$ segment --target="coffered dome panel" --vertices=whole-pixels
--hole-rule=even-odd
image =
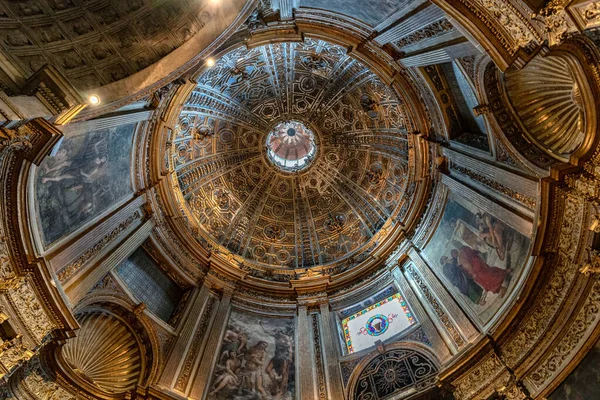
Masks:
[[[197,85],[183,106],[168,150],[170,167],[176,171],[176,190],[182,192],[180,198],[202,237],[214,246],[220,246],[252,263],[281,268],[303,268],[330,263],[347,257],[372,244],[376,234],[386,222],[395,223],[401,198],[406,189],[409,164],[409,150],[406,124],[407,112],[403,100],[362,63],[348,55],[345,48],[322,41],[309,39],[302,43],[271,44],[250,49],[238,48],[223,55],[215,66],[200,74]]]

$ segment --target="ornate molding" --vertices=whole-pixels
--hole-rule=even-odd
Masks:
[[[409,276],[417,285],[429,303],[430,307],[434,311],[455,344],[459,347],[467,343],[466,342],[451,320],[444,309],[421,276],[416,270],[414,266],[409,263],[404,269]]]
[[[82,268],[86,262],[98,255],[102,250],[114,241],[121,233],[125,231],[136,221],[142,218],[141,212],[136,210],[134,213],[122,222],[112,231],[106,235],[99,241],[96,244],[89,248],[74,261],[58,271],[57,276],[60,282],[64,284],[66,281]]]
[[[527,375],[527,381],[538,391],[548,385],[562,370],[565,364],[569,362],[577,353],[590,334],[592,329],[597,326],[600,314],[600,281],[595,280],[585,302],[578,312],[574,320],[569,326],[567,331],[560,341],[550,352],[545,354],[543,360],[531,373]]]
[[[325,380],[325,376],[323,362],[323,356],[321,342],[321,337],[319,323],[319,318],[316,313],[311,315],[312,328],[313,338],[313,346],[315,354],[316,374],[317,382],[318,399],[326,400],[327,396],[327,389]]]
[[[515,190],[508,187],[481,174],[479,174],[469,169],[450,160],[449,165],[450,170],[453,170],[467,176],[472,179],[491,189],[503,194],[523,204],[531,209],[535,209],[537,202],[534,198],[522,194]]]

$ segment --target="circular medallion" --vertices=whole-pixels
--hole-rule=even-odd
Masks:
[[[280,122],[267,137],[266,143],[267,149],[267,154],[271,162],[281,170],[287,172],[295,172],[300,171],[308,167],[314,159],[316,154],[316,147],[315,138],[313,132],[302,123],[297,121]]]
[[[369,319],[366,324],[366,328],[369,335],[374,336],[378,336],[386,332],[389,326],[389,322],[388,318],[384,315],[380,314],[376,314]]]

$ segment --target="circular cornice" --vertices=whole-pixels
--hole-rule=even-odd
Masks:
[[[163,164],[165,147],[172,155],[176,150],[176,140],[180,110],[190,98],[200,99],[208,93],[203,74],[211,74],[216,70],[199,70],[195,77],[197,84],[189,84],[169,94],[169,99],[157,113],[163,116],[164,122],[157,121],[149,126],[152,130],[147,139],[151,141],[149,170],[158,176],[148,180],[155,183],[162,176],[166,177],[155,189],[153,198],[157,213],[161,218],[156,231],[166,238],[175,236],[178,249],[187,248],[186,257],[198,266],[210,264],[210,269],[223,281],[237,282],[243,280],[243,284],[260,291],[268,289],[281,293],[302,287],[306,290],[327,287],[340,287],[382,267],[386,259],[395,249],[407,232],[412,234],[426,205],[426,200],[430,193],[430,170],[433,166],[429,159],[428,143],[411,133],[418,131],[427,133],[431,124],[420,98],[419,90],[412,83],[411,74],[398,67],[390,67],[389,55],[380,49],[370,48],[364,54],[365,48],[361,47],[344,56],[352,63],[365,66],[367,72],[381,80],[381,89],[390,90],[390,96],[397,96],[405,111],[403,118],[405,125],[402,131],[406,145],[405,160],[406,181],[388,222],[379,223],[369,242],[362,247],[362,252],[350,254],[339,260],[287,266],[257,263],[234,251],[203,234],[192,211],[185,206],[185,188],[182,194],[170,188],[181,184],[181,176],[174,172],[175,168]],[[221,60],[227,53],[264,51],[259,47],[276,37],[282,43],[289,31],[279,32],[271,27],[248,51],[239,47],[245,37],[237,35],[238,42],[229,41],[216,58]],[[312,33],[304,35],[304,43],[328,43],[318,38],[330,40],[334,43],[352,45],[353,36],[335,36],[335,30],[324,30],[317,34],[318,26],[311,26]],[[265,139],[268,128],[278,121],[290,119],[304,120],[298,113],[290,113],[273,119],[274,123],[245,124],[247,129],[257,131],[256,147]],[[171,129],[173,133],[170,137],[154,134],[165,129]],[[310,126],[323,135],[323,126],[315,126],[315,121],[309,120]],[[365,97],[363,113],[368,116],[370,102]],[[193,272],[179,260],[177,270]],[[211,95],[215,98],[223,94],[213,89]],[[223,114],[213,112],[213,118],[223,118]],[[332,218],[332,226],[344,218]],[[315,160],[315,165],[306,170],[316,170],[319,160]],[[245,79],[244,74],[237,70],[241,82]],[[360,139],[349,145],[362,146]],[[307,284],[308,280],[314,281],[312,286]],[[295,39],[295,45],[303,45]],[[166,245],[170,239],[161,241]],[[257,157],[262,159],[258,150]],[[319,159],[326,158],[324,153]],[[359,98],[357,105],[361,107]]]

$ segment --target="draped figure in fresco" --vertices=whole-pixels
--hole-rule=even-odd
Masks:
[[[514,232],[502,222],[489,214],[485,213],[483,214],[479,213],[475,215],[477,224],[479,231],[479,237],[486,245],[495,250],[500,260],[505,260],[507,254],[511,248],[514,237]]]
[[[242,372],[243,379],[242,384],[242,388],[258,395],[261,400],[264,400],[269,398],[264,388],[264,384],[263,369],[266,356],[266,350],[268,346],[268,343],[264,341],[260,341],[249,349],[245,356],[245,363]]]
[[[85,220],[93,213],[102,191],[107,190],[98,182],[105,175],[108,157],[106,138],[97,135],[87,139],[81,147],[75,148],[67,146],[59,149],[55,157],[50,158],[48,162],[41,165],[38,175],[41,184],[46,186],[59,206],[61,222],[64,226],[76,225]]]
[[[446,256],[442,256],[439,263],[441,264],[443,273],[446,277],[461,293],[469,298],[474,304],[485,305],[485,298],[483,295],[483,291],[482,287],[478,285],[464,268],[463,266],[458,264],[457,258],[449,258]]]
[[[467,246],[463,246],[460,250],[454,249],[451,252],[452,258],[456,258],[458,262],[468,273],[486,292],[490,292],[504,296],[506,293],[507,287],[503,284],[512,271],[511,268],[504,269],[491,266],[484,261],[479,252]]]
[[[245,353],[248,340],[247,334],[241,331],[240,327],[234,326],[229,329],[227,329],[223,339],[222,355],[226,355],[229,351],[233,350],[239,353]]]

